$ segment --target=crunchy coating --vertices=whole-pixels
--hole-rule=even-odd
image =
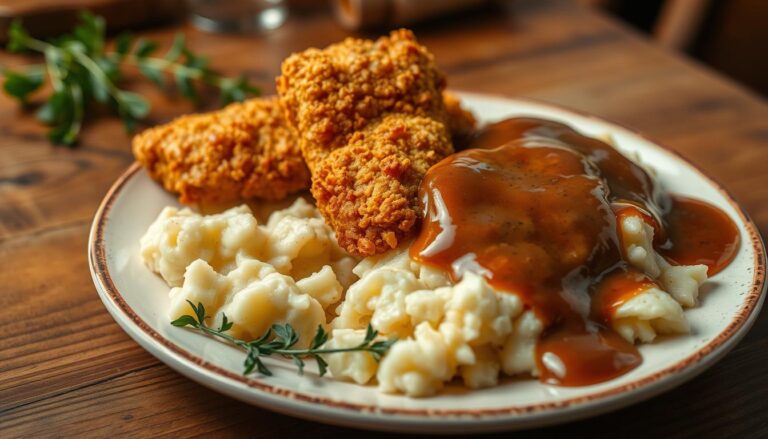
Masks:
[[[466,148],[469,142],[476,132],[476,120],[472,112],[462,107],[460,99],[452,93],[446,91],[442,93],[447,113],[447,124],[449,128],[455,149],[458,150]]]
[[[199,202],[204,203],[233,201],[252,197],[271,200],[278,200],[291,193],[310,188],[309,171],[300,165],[304,161],[294,131],[287,128],[285,120],[269,120],[283,116],[274,98],[261,99],[257,98],[207,114],[181,117],[167,124],[143,132],[134,139],[134,152],[136,157],[167,190],[179,194],[182,202]],[[445,91],[444,99],[448,115],[448,122],[454,144],[461,143],[475,131],[475,120],[472,113],[462,108],[457,97]],[[216,141],[234,145],[242,143],[240,155],[251,154],[250,162],[257,166],[241,167],[237,177],[223,178],[222,167],[213,165],[223,158],[221,149],[213,145]],[[252,126],[275,126],[270,132],[260,134],[263,147],[256,141],[244,140],[242,129],[221,130],[211,127],[216,123],[222,122],[232,128],[243,124],[235,124],[231,113],[238,114],[242,121],[252,117]],[[246,144],[252,144],[254,148],[246,148]]]
[[[436,67],[433,56],[422,46],[417,43],[411,31],[401,29],[375,41],[350,38],[321,50],[312,48],[289,57],[282,63],[282,75],[277,78],[277,88],[288,120],[300,134],[300,146],[310,169],[331,151],[347,144],[351,135],[387,113],[404,113],[430,117],[446,123],[447,116],[441,93],[445,86],[445,77]]]
[[[180,117],[170,123],[149,129],[133,138],[133,151],[136,159],[145,166],[151,176],[169,191],[178,194],[182,203],[212,203],[254,198],[276,200],[307,187],[309,183],[309,174],[292,131],[286,122],[276,97],[252,99],[241,103],[235,103],[215,112]]]
[[[366,256],[391,250],[414,233],[418,218],[418,187],[425,172],[433,164],[454,151],[446,127],[448,116],[442,96],[446,78],[437,68],[432,55],[418,43],[411,31],[399,30],[375,41],[348,39],[322,50],[312,49],[291,56],[282,63],[282,74],[277,80],[277,87],[286,116],[298,133],[302,153],[312,173],[312,192],[324,217],[335,231],[340,245],[352,254]]]
[[[418,190],[421,180],[430,167],[452,152],[449,133],[444,124],[430,118],[393,113],[386,116],[378,124],[372,124],[365,130],[355,133],[346,146],[334,150],[316,166],[313,175],[312,193],[323,212],[333,212],[325,217],[335,231],[340,245],[353,254],[369,255],[395,248],[402,239],[411,234],[420,217]]]

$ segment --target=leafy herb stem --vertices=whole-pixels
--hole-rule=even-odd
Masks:
[[[197,92],[193,81],[200,81],[218,88],[224,104],[260,94],[244,77],[230,78],[222,76],[209,68],[207,59],[192,52],[186,44],[183,34],[177,34],[171,47],[163,57],[150,56],[158,49],[158,44],[144,39],[133,40],[129,34],[117,37],[114,51],[105,51],[105,23],[103,18],[84,12],[72,32],[49,42],[33,38],[16,19],[9,28],[8,49],[13,52],[30,51],[43,53],[46,64],[29,66],[22,71],[2,69],[4,91],[24,104],[28,103],[28,97],[43,85],[46,71],[54,92],[36,114],[38,119],[52,126],[49,136],[54,143],[74,144],[77,140],[86,109],[92,101],[110,105],[119,114],[128,130],[132,130],[136,122],[146,117],[150,110],[150,104],[143,96],[120,88],[119,84],[122,77],[122,67],[126,64],[134,65],[145,77],[165,89],[166,73],[172,74],[178,89],[184,97],[196,102]]]
[[[101,68],[90,58],[81,52],[75,50],[72,53],[73,57],[84,67],[90,72],[97,81],[101,82],[106,90],[116,101],[120,102],[122,98],[121,92],[115,85]]]
[[[44,41],[32,38],[27,36],[23,41],[23,44],[28,48],[32,50],[40,52],[44,52],[49,49],[54,48],[54,46]]]
[[[180,327],[189,326],[212,336],[220,338],[244,349],[247,353],[244,365],[244,374],[249,374],[255,369],[265,375],[272,375],[271,371],[263,363],[259,357],[278,355],[292,359],[299,369],[299,375],[303,374],[304,362],[303,357],[311,357],[316,361],[320,377],[327,372],[327,364],[321,355],[348,352],[369,352],[378,362],[396,341],[395,339],[383,340],[376,340],[378,333],[369,324],[364,340],[356,346],[337,348],[327,348],[321,347],[328,341],[328,334],[323,327],[319,326],[309,348],[301,349],[292,348],[299,340],[299,336],[290,324],[274,325],[263,335],[255,340],[247,341],[236,338],[227,333],[232,327],[233,323],[227,319],[226,315],[222,315],[222,323],[218,329],[209,326],[204,322],[209,317],[205,315],[205,309],[202,303],[195,305],[187,300],[193,311],[193,315],[184,315],[170,323],[175,326]]]
[[[217,77],[211,78],[206,78],[204,71],[198,68],[189,67],[179,63],[162,58],[146,57],[141,58],[134,55],[126,55],[124,61],[135,66],[150,66],[162,71],[170,71],[175,74],[181,74],[193,79],[201,79],[206,80],[213,85],[218,85]],[[110,53],[109,55],[114,55],[114,53]],[[213,78],[213,82],[209,80]]]

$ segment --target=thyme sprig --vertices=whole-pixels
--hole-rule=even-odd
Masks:
[[[378,333],[369,323],[364,340],[359,345],[345,348],[322,348],[328,339],[328,333],[319,325],[309,348],[303,349],[292,348],[299,340],[299,336],[291,325],[287,323],[282,325],[274,324],[267,332],[257,339],[251,341],[247,341],[236,338],[226,332],[233,327],[233,323],[227,319],[226,315],[222,315],[222,321],[218,328],[213,328],[204,323],[208,317],[203,304],[194,305],[191,301],[187,300],[193,311],[193,315],[184,315],[171,322],[174,327],[191,327],[209,335],[220,338],[247,351],[244,363],[244,375],[250,374],[255,370],[264,375],[271,377],[272,373],[266,365],[261,361],[261,357],[277,355],[292,359],[298,368],[299,375],[303,375],[305,364],[304,358],[310,357],[317,363],[319,376],[325,375],[328,365],[321,355],[345,352],[369,352],[376,361],[380,360],[397,339],[376,340]]]
[[[119,88],[124,65],[133,65],[147,78],[162,88],[166,87],[166,74],[173,76],[178,89],[185,98],[194,101],[199,100],[194,82],[204,82],[219,89],[222,102],[240,101],[251,95],[258,95],[260,90],[250,84],[245,77],[233,78],[221,76],[209,68],[207,59],[192,52],[186,44],[184,34],[177,34],[171,48],[162,56],[153,56],[159,47],[157,43],[141,38],[136,40],[129,34],[120,35],[116,40],[114,50],[106,51],[105,20],[84,11],[72,32],[49,42],[33,38],[17,19],[9,27],[8,50],[12,52],[33,51],[44,55],[44,63],[27,66],[22,70],[3,69],[4,81],[3,88],[7,94],[15,98],[23,105],[28,105],[28,97],[43,85],[47,76],[53,90],[46,102],[37,112],[37,118],[52,127],[48,137],[55,143],[71,145],[77,141],[86,111],[93,101],[111,106],[121,118],[128,131],[132,130],[138,120],[145,118],[150,110],[150,103],[141,95]]]

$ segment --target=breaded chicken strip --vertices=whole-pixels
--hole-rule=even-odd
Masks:
[[[460,99],[452,93],[448,92],[443,92],[443,98],[447,112],[447,124],[449,128],[455,149],[457,150],[464,149],[467,145],[476,131],[476,120],[472,112],[462,107]]]
[[[273,97],[252,99],[241,104],[233,104],[213,113],[181,117],[167,124],[147,130],[134,138],[133,147],[136,157],[167,190],[179,194],[182,202],[216,203],[252,198],[278,200],[288,194],[310,188],[309,170],[300,164],[304,162],[294,131],[288,129],[280,108]],[[448,114],[448,123],[454,143],[462,143],[475,131],[475,120],[472,113],[462,108],[457,97],[445,91],[444,98]],[[228,154],[243,157],[220,166],[216,163]],[[227,153],[221,148],[222,144],[240,146]]]
[[[133,152],[136,158],[168,191],[178,194],[182,203],[212,203],[254,198],[277,200],[309,186],[309,174],[292,131],[286,122],[276,97],[252,99],[242,103],[235,103],[215,112],[181,117],[167,124],[146,130],[133,138]]]
[[[366,256],[391,250],[414,233],[418,217],[417,189],[423,175],[430,166],[453,151],[446,125],[448,118],[442,95],[446,78],[436,67],[433,56],[417,42],[411,31],[399,30],[376,41],[349,39],[322,50],[312,49],[291,56],[282,63],[282,74],[277,80],[277,88],[288,120],[298,132],[302,153],[313,175],[312,192],[325,219],[335,231],[340,245],[352,254]]]
[[[383,117],[381,121],[353,134],[347,146],[334,150],[314,167],[312,193],[327,220],[331,221],[340,245],[352,254],[369,255],[395,248],[402,239],[410,234],[419,220],[418,190],[421,180],[430,167],[452,152],[450,136],[444,124],[428,117],[392,113]]]

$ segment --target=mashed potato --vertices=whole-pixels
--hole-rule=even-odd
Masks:
[[[332,331],[326,348],[359,346],[369,323],[384,337],[399,339],[379,363],[367,351],[324,355],[331,373],[337,379],[363,384],[376,382],[382,391],[423,397],[438,392],[446,383],[458,377],[469,388],[496,386],[501,373],[537,375],[534,347],[545,326],[532,310],[526,310],[516,293],[493,290],[482,277],[469,272],[455,285],[444,272],[418,263],[409,258],[407,245],[383,254],[358,261],[341,251],[331,230],[323,221],[316,208],[300,198],[291,207],[273,212],[266,223],[261,226],[246,205],[217,214],[203,216],[188,209],[165,208],[140,241],[141,254],[146,264],[171,286],[169,316],[173,319],[189,312],[187,301],[202,302],[217,322],[224,313],[233,324],[231,334],[246,339],[259,337],[274,323],[290,323],[300,336],[299,347],[307,346],[319,325]],[[626,260],[658,283],[616,307],[610,324],[627,341],[650,342],[659,334],[684,333],[689,330],[682,308],[695,305],[699,287],[706,279],[706,266],[672,266],[652,249],[653,229],[639,217],[628,216],[620,222]]]
[[[703,265],[681,266],[672,266],[660,255],[654,250],[652,244],[654,236],[654,229],[639,216],[628,216],[621,221],[621,236],[625,251],[625,257],[633,266],[659,282],[664,289],[682,306],[691,307],[696,304],[699,287],[707,280],[707,266]]]
[[[217,272],[226,273],[235,268],[237,258],[249,258],[267,262],[278,272],[292,277],[297,280],[302,279],[329,266],[342,285],[348,285],[352,280],[350,270],[356,261],[340,248],[332,231],[320,217],[317,209],[299,197],[289,208],[274,212],[264,226],[259,225],[251,210],[245,205],[229,209],[219,214],[200,215],[187,208],[166,207],[140,240],[141,254],[146,265],[159,274],[171,286],[181,285],[186,267],[198,258],[206,261]]]
[[[325,314],[322,305],[313,297],[300,289],[291,277],[278,273],[271,265],[252,259],[241,259],[235,268],[225,275],[218,273],[205,261],[198,259],[188,266],[182,286],[173,288],[170,292],[171,301],[170,318],[175,319],[190,312],[187,300],[193,303],[202,303],[208,312],[215,312],[214,326],[217,326],[223,314],[234,324],[228,332],[233,336],[244,339],[255,339],[262,335],[274,324],[290,323],[301,337],[295,347],[301,348],[308,347],[319,325],[325,327]]]

